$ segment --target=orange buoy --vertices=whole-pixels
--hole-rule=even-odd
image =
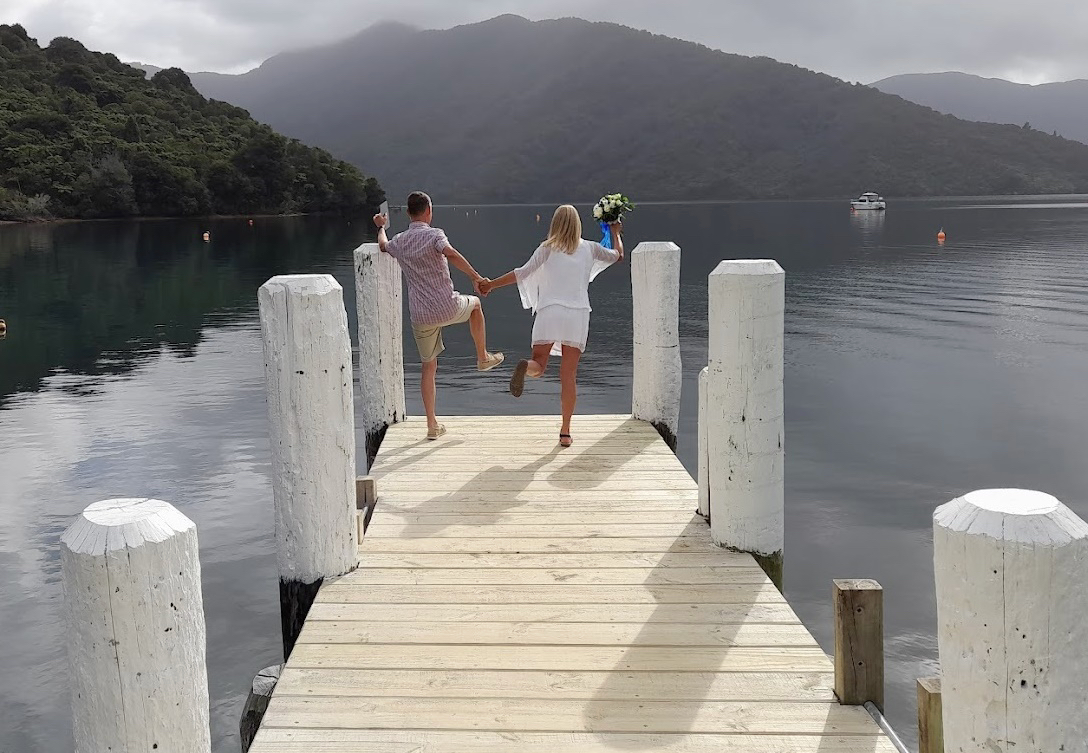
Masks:
[[[937,241],[941,242],[945,241],[946,237],[946,235],[943,229],[943,228],[938,232],[937,237]]]

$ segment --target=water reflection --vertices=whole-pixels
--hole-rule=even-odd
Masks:
[[[787,271],[786,428],[786,588],[790,600],[825,648],[830,648],[830,578],[875,576],[886,587],[888,713],[905,738],[913,737],[913,677],[932,673],[935,654],[930,518],[933,507],[970,488],[999,485],[1035,487],[1053,493],[1087,517],[1088,470],[1080,453],[1088,435],[1088,211],[1068,208],[1013,212],[996,207],[958,211],[963,202],[897,201],[887,213],[848,213],[840,202],[643,206],[628,220],[629,241],[671,239],[683,248],[680,321],[684,376],[679,452],[687,467],[695,468],[696,377],[707,356],[706,276],[721,258],[776,257]],[[57,538],[75,514],[97,498],[144,494],[172,500],[198,523],[208,625],[215,751],[233,751],[240,703],[252,674],[278,657],[278,612],[268,471],[269,455],[255,291],[270,275],[291,272],[331,272],[344,284],[350,325],[355,319],[350,250],[368,236],[368,223],[298,218],[256,221],[100,223],[0,227],[0,317],[8,320],[9,336],[0,343],[0,602],[0,630],[9,649],[0,654],[0,750],[40,753],[71,749],[63,634],[60,623]],[[602,274],[591,290],[594,309],[588,350],[582,363],[579,411],[621,413],[630,410],[631,299],[627,265]],[[437,222],[483,274],[499,274],[527,258],[543,235],[552,207],[437,208]],[[467,328],[448,332],[440,373],[439,409],[451,413],[555,413],[559,401],[555,374],[532,385],[518,402],[505,394],[505,375],[476,373]],[[512,291],[500,291],[485,301],[490,341],[511,356],[527,351],[531,321]],[[408,412],[419,414],[418,367],[406,341]],[[942,225],[950,238],[942,249],[933,240]]]
[[[867,210],[855,211],[851,210],[850,217],[852,226],[860,233],[863,243],[867,246],[879,245],[884,226],[886,211],[871,211]]]

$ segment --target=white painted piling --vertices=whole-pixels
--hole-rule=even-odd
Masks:
[[[635,418],[651,423],[675,452],[677,442],[682,378],[682,370],[679,340],[680,248],[672,242],[642,242],[630,253],[633,314],[633,362],[632,413]]]
[[[934,553],[945,750],[963,753],[1083,750],[1088,736],[1088,685],[1085,681],[1088,659],[1088,525],[1054,497],[1040,492],[1012,489],[973,491],[938,508],[934,515]]]
[[[698,385],[699,393],[697,438],[698,442],[697,479],[699,491],[698,506],[698,513],[709,520],[710,516],[710,501],[709,479],[710,475],[708,458],[706,413],[707,409],[707,392],[709,367],[704,367],[699,374]]]
[[[196,527],[191,520],[165,501],[149,499],[112,499],[90,505],[61,537],[61,559],[76,753],[101,753],[105,751],[159,751],[163,753],[206,753],[210,752],[209,697],[206,661],[206,633]]]
[[[784,463],[783,384],[784,305],[785,273],[774,260],[722,261],[709,277],[709,354],[706,419],[709,492],[712,538],[718,545],[753,554],[780,586],[783,546]]]
[[[373,461],[388,426],[404,420],[406,414],[405,403],[403,358],[401,270],[398,263],[390,256],[381,252],[377,242],[360,245],[354,252],[356,299],[358,317],[359,351],[360,424],[366,433],[367,469]]]
[[[258,298],[264,350],[271,445],[277,559],[280,577],[281,619],[285,653],[288,657],[323,578],[338,576],[354,569],[357,559],[355,480],[355,445],[351,349],[341,287],[331,275],[293,275],[273,277],[259,289]]]

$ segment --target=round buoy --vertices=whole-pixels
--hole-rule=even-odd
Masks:
[[[206,231],[202,235],[203,241],[207,242],[210,241],[210,232]]]
[[[251,226],[255,225],[254,224],[253,218],[248,220],[248,225]]]
[[[6,333],[7,329],[7,326],[5,320],[1,319],[0,320],[0,333]]]
[[[943,228],[938,232],[937,236],[937,240],[941,242],[942,242],[946,239],[946,235],[943,229]]]

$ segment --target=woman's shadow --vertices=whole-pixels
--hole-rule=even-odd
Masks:
[[[424,506],[417,505],[397,509],[395,501],[383,504],[379,494],[379,510],[407,516],[418,515],[418,521],[405,525],[404,538],[428,538],[437,536],[453,523],[426,523],[426,519],[433,516],[447,521],[458,516],[471,515],[470,524],[482,530],[494,525],[513,522],[506,518],[510,510],[525,506],[527,501],[519,497],[535,482],[544,481],[560,497],[564,492],[598,487],[632,463],[636,463],[643,450],[658,440],[644,432],[630,433],[630,426],[637,422],[630,420],[598,439],[589,441],[581,452],[573,452],[556,444],[526,464],[496,463],[482,470],[458,488],[429,499]],[[446,440],[427,453],[414,453],[403,459],[381,464],[379,468],[382,474],[421,462],[422,458],[440,455],[442,448],[469,444],[462,439]],[[595,448],[614,446],[619,439],[623,439],[623,454],[596,455]],[[548,512],[547,502],[529,503],[540,512]],[[422,441],[396,450],[415,449],[425,445]],[[488,498],[486,507],[472,503],[480,499],[483,494]],[[544,478],[539,477],[544,470],[551,470]],[[471,507],[471,512],[465,512],[466,503]],[[569,459],[564,459],[564,453],[570,453]]]

